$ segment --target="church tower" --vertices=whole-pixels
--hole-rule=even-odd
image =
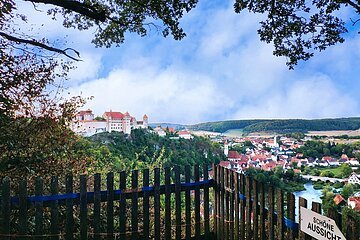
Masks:
[[[227,140],[225,140],[224,145],[224,153],[227,158],[229,152],[229,148]]]

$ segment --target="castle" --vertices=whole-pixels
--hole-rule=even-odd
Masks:
[[[123,132],[130,135],[132,129],[143,128],[148,128],[148,118],[146,114],[143,117],[143,121],[137,121],[135,117],[132,116],[127,112],[124,114],[120,112],[114,112],[111,110],[103,114],[102,117],[94,117],[92,110],[88,109],[89,110],[79,111],[75,119],[72,124],[72,130],[76,133],[80,135],[86,136],[90,136],[102,132],[112,132],[114,131],[119,132]]]

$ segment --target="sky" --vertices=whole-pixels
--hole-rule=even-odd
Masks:
[[[153,29],[144,38],[134,34],[127,34],[125,42],[119,47],[105,48],[96,48],[91,42],[93,31],[79,31],[63,28],[60,21],[52,21],[46,14],[46,7],[39,5],[39,11],[34,11],[32,4],[24,3],[18,5],[19,10],[28,14],[30,27],[35,35],[36,29],[51,40],[66,41],[66,45],[80,51],[82,62],[75,63],[77,69],[70,73],[70,80],[65,83],[68,92],[72,95],[80,95],[84,97],[94,97],[83,107],[92,109],[95,115],[100,115],[109,110],[129,113],[139,119],[146,113],[149,117],[149,122],[165,122],[187,124],[234,119],[275,118],[303,118],[307,119],[360,116],[360,39],[355,28],[345,35],[346,41],[315,55],[311,60],[299,63],[294,70],[289,70],[285,63],[286,58],[272,56],[273,46],[260,41],[256,31],[263,16],[244,12],[236,14],[233,9],[233,1],[214,0],[210,1],[200,0],[198,6],[180,20],[181,24],[187,35],[182,41],[176,41],[169,37],[165,38]],[[343,9],[339,14],[347,21],[353,14],[351,9]]]

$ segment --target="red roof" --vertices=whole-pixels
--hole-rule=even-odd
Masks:
[[[108,117],[111,117],[113,119],[122,119],[124,118],[124,114],[123,114],[120,112],[114,112],[110,111],[112,112],[105,112],[104,115]]]
[[[360,197],[357,197],[353,196],[348,198],[348,202],[355,202],[355,207],[354,209],[359,211],[360,209]]]
[[[252,157],[252,160],[257,160],[264,161],[268,158],[266,156],[260,155],[256,155]]]
[[[219,166],[224,167],[228,168],[227,167],[229,166],[230,162],[228,161],[220,161]]]
[[[334,200],[335,204],[338,205],[342,202],[346,200],[339,194],[336,194],[336,195],[333,200]]]
[[[89,110],[82,110],[78,112],[79,117],[80,116],[83,116],[87,114],[92,114],[92,110],[88,109]]]
[[[241,159],[241,155],[236,151],[229,151],[228,154],[228,158],[233,159],[239,159],[240,160]]]
[[[178,132],[178,135],[185,135],[192,134],[190,132],[185,130],[182,130]]]

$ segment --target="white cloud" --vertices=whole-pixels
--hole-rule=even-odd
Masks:
[[[92,96],[96,97],[85,106],[92,108],[96,114],[101,114],[106,110],[128,111],[139,119],[144,113],[149,115],[151,121],[167,121],[185,123],[241,118],[308,118],[348,116],[359,114],[357,93],[360,86],[356,81],[360,56],[360,41],[356,38],[350,40],[345,44],[333,47],[324,53],[318,54],[311,60],[296,67],[295,71],[289,71],[285,63],[286,59],[272,56],[273,46],[261,42],[256,32],[261,17],[248,13],[235,14],[231,5],[218,3],[200,2],[198,7],[186,16],[182,25],[188,34],[184,40],[179,42],[163,38],[154,33],[145,38],[135,37],[129,34],[124,44],[120,48],[104,49],[94,49],[90,42],[93,36],[91,31],[80,32],[76,30],[64,29],[59,22],[49,21],[49,17],[43,13],[38,16],[31,16],[38,26],[45,22],[47,31],[45,35],[53,39],[61,38],[68,34],[67,45],[79,50],[84,61],[75,63],[79,68],[71,73],[70,91],[74,94],[82,93],[84,97]],[[32,5],[28,5],[27,11],[33,13]]]
[[[261,97],[254,103],[239,109],[233,118],[316,118],[333,117],[354,116],[358,114],[358,103],[353,99],[337,89],[337,88],[327,76],[317,76],[304,80],[296,81],[288,88],[280,92],[275,91],[265,97]]]
[[[83,61],[74,62],[73,65],[76,68],[69,72],[68,77],[72,80],[68,83],[72,85],[77,84],[79,83],[77,82],[82,82],[87,80],[96,78],[97,77],[101,67],[101,55],[99,54],[93,54],[86,52],[83,54],[81,54],[81,60]]]
[[[217,93],[216,89],[211,80],[206,77],[202,76],[190,71],[184,71],[171,67],[164,69],[160,69],[152,65],[145,64],[146,60],[142,60],[137,66],[129,66],[112,71],[107,77],[84,83],[71,91],[75,94],[82,92],[83,96],[96,96],[93,100],[89,102],[87,106],[93,109],[97,114],[101,114],[106,110],[122,111],[123,112],[128,111],[136,117],[141,117],[144,113],[148,114],[151,122],[158,121],[167,121],[187,123],[203,120],[205,116],[211,116],[214,109],[220,109],[226,98]]]

